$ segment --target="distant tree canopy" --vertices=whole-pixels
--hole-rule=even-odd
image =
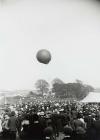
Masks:
[[[39,80],[35,83],[35,85],[37,90],[39,94],[43,95],[44,93],[48,93],[49,89],[49,83],[45,80],[41,79]]]
[[[88,85],[84,85],[82,82],[78,81],[74,83],[64,83],[58,84],[60,83],[54,83],[52,87],[52,92],[54,92],[56,97],[65,98],[74,98],[78,100],[80,100],[87,96],[90,91],[91,93],[94,89],[92,86]]]
[[[64,83],[61,79],[57,78],[56,78],[52,81],[52,85],[57,84],[63,84]]]
[[[89,85],[83,84],[83,82],[79,80],[76,80],[76,82],[70,83],[64,83],[61,79],[57,78],[56,78],[52,81],[51,85],[52,83],[52,87],[50,91],[49,88],[49,84],[46,80],[42,79],[37,80],[36,84],[35,82],[35,86],[36,88],[38,93],[40,93],[37,95],[42,95],[42,96],[47,93],[47,94],[51,95],[51,93],[55,93],[55,97],[62,98],[73,98],[77,100],[81,100],[87,96],[89,92],[93,92],[94,90],[94,88],[93,87]],[[30,92],[30,94],[34,94],[32,93]]]

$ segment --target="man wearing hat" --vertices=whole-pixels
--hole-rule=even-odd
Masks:
[[[16,120],[15,112],[13,111],[12,110],[10,118],[8,122],[8,126],[10,131],[10,140],[15,140],[16,138],[16,133],[17,129]]]

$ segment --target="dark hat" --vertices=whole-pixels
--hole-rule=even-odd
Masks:
[[[65,135],[71,135],[73,131],[72,127],[67,125],[65,127],[64,125],[64,130],[63,131]]]
[[[37,114],[33,114],[32,116],[35,122],[36,121],[40,118],[39,117]]]
[[[84,128],[83,127],[79,127],[76,129],[76,133],[79,134],[85,134],[86,132]]]
[[[53,128],[49,126],[50,127],[46,127],[44,130],[44,135],[49,137],[52,136],[53,132]]]
[[[11,116],[15,116],[15,112],[13,110],[11,113]]]

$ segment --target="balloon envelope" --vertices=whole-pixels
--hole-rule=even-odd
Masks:
[[[36,57],[39,62],[44,64],[48,64],[49,63],[51,59],[51,55],[49,51],[44,49],[40,50],[37,52],[37,53]]]

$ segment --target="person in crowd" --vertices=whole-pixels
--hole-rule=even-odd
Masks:
[[[84,119],[86,123],[86,130],[87,140],[95,140],[96,135],[96,131],[94,127],[94,123],[95,119],[94,115],[92,115],[92,114],[88,112],[84,117]]]
[[[51,126],[47,126],[44,130],[44,140],[55,140],[55,138],[53,134],[53,128]]]
[[[39,120],[39,116],[36,114],[32,114],[29,119],[29,136],[30,140],[34,140],[32,139],[38,140],[42,140],[43,138],[43,127],[40,122]]]
[[[76,118],[77,119],[73,120],[73,127],[75,134],[75,140],[85,140],[86,138],[86,129],[85,131],[86,128],[84,120],[82,119],[82,115],[79,113],[78,113]]]
[[[74,137],[73,133],[74,135],[73,130],[72,126],[68,123],[70,122],[67,122],[63,129],[64,136],[63,140],[73,140],[73,135]]]
[[[1,135],[3,130],[2,129],[2,116],[0,114],[0,137]]]
[[[94,122],[94,126],[95,134],[94,138],[97,140],[100,140],[100,116],[99,112],[96,116],[96,120]]]
[[[3,132],[2,133],[2,137],[5,139],[3,140],[8,140],[9,138],[9,125],[8,127],[9,118],[8,114],[5,114],[3,119],[2,122],[2,128]]]
[[[24,119],[21,113],[22,112],[18,112],[18,115],[16,121],[16,125],[19,138],[21,138],[22,123],[23,119]]]
[[[16,120],[15,112],[13,111],[12,111],[9,119],[8,124],[10,135],[10,140],[16,140],[16,133],[17,129]]]
[[[23,140],[28,140],[29,138],[29,116],[26,114],[25,114],[22,121],[20,120],[18,120],[22,122],[19,122],[18,126],[19,124],[18,129],[19,134],[20,132],[19,137]],[[21,124],[20,125],[20,123],[21,123]]]

